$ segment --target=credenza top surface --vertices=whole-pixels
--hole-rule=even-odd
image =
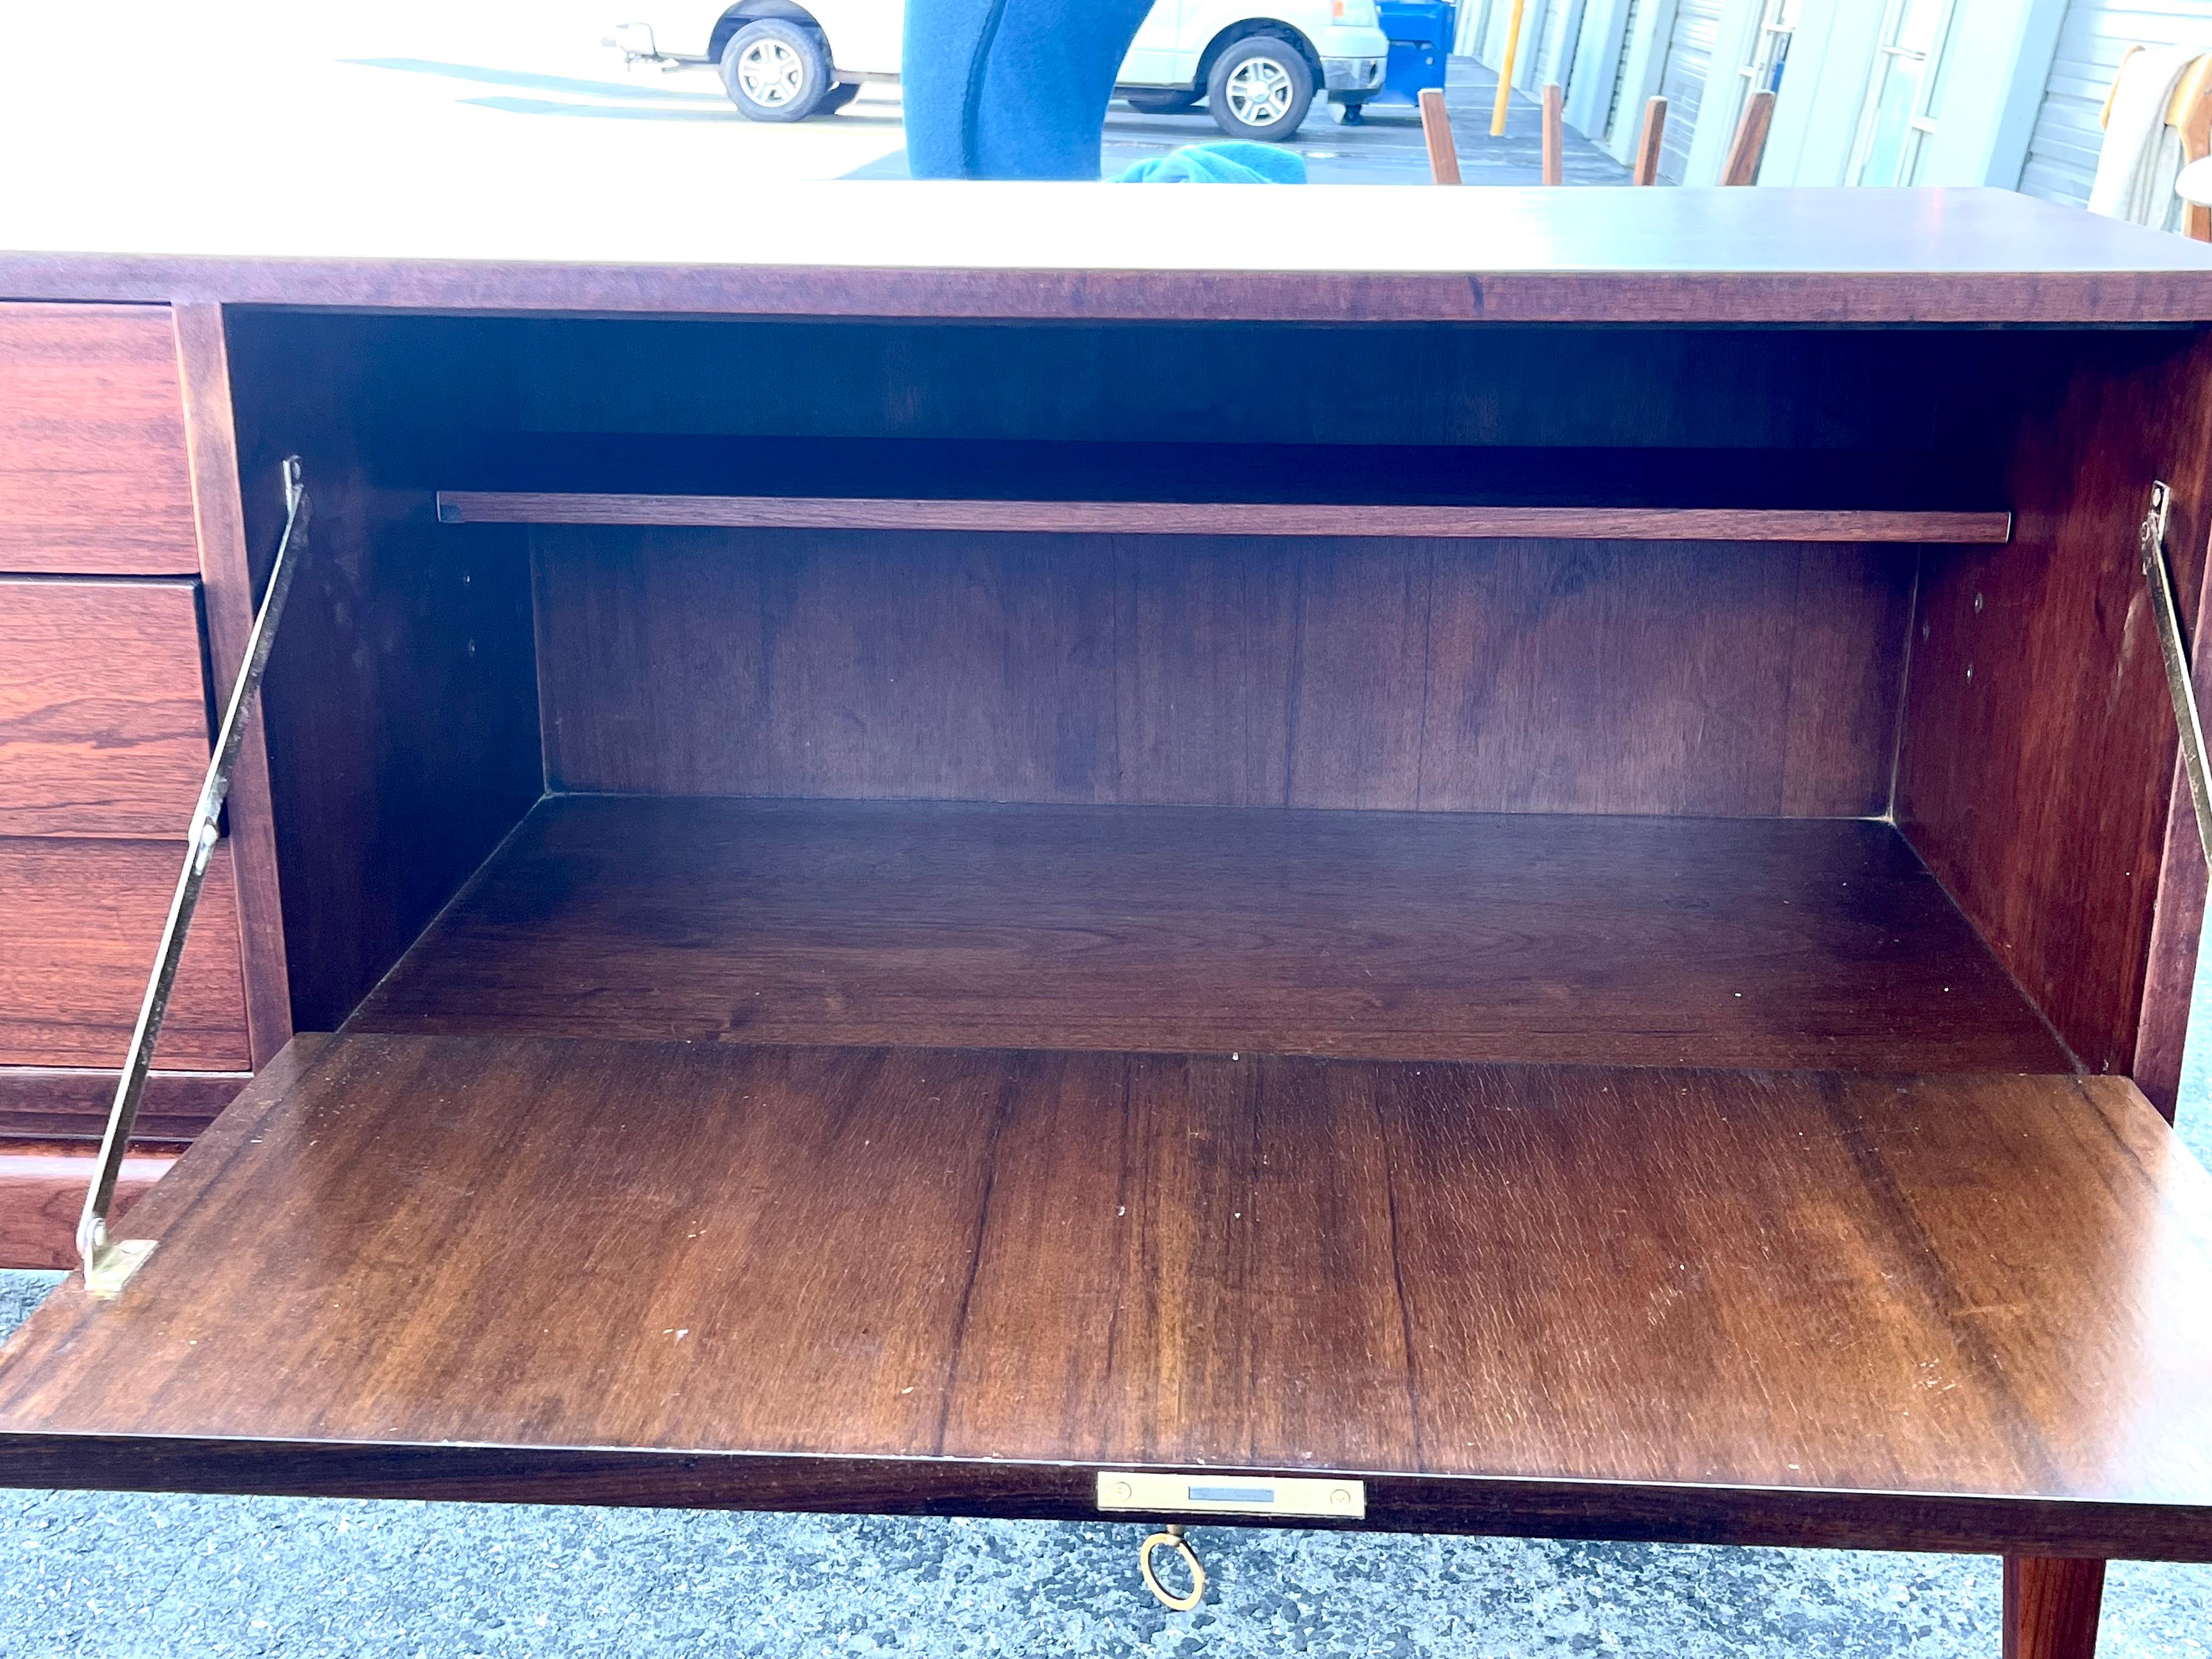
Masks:
[[[193,198],[135,204],[107,246],[88,246],[82,217],[29,205],[12,218],[0,259],[0,300],[233,302],[429,311],[1288,320],[1613,323],[2160,323],[2212,321],[2212,246],[1998,190],[1424,188],[1319,185],[1297,199],[1308,235],[1251,234],[1255,203],[1223,190],[1122,190],[1076,184],[876,182],[759,185],[744,212],[600,216],[532,210],[528,201],[459,202],[406,216],[361,211],[339,191],[283,216]]]

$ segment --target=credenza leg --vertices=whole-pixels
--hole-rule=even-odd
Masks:
[[[2104,1560],[2008,1555],[2003,1561],[2003,1659],[2094,1659],[2106,1570]]]

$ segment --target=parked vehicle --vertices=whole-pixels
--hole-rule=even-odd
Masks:
[[[1159,0],[1140,28],[1121,68],[1115,92],[1133,107],[1149,112],[1190,109],[1203,102],[1218,128],[1232,137],[1273,142],[1297,131],[1317,94],[1354,104],[1382,88],[1390,46],[1377,22],[1376,0]],[[619,25],[609,42],[629,60],[715,67],[732,100],[750,119],[786,123],[841,109],[868,82],[897,79],[903,33],[903,0],[664,0],[641,19]]]

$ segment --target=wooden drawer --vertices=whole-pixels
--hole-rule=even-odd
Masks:
[[[96,1153],[90,1144],[0,1141],[0,1267],[52,1270],[71,1268],[80,1262],[73,1237]],[[177,1155],[173,1148],[144,1148],[134,1151],[123,1163],[113,1206],[118,1213],[126,1212],[173,1164]]]
[[[183,854],[179,842],[24,839],[0,843],[0,1065],[114,1067],[121,1064]],[[175,1069],[243,1070],[251,1065],[244,1008],[235,895],[228,845],[217,848],[199,905],[156,1055],[159,1064]]]
[[[0,1066],[0,1137],[73,1142],[90,1148],[103,1133],[118,1084],[119,1069]],[[133,1137],[142,1141],[188,1142],[206,1127],[247,1081],[246,1073],[157,1071],[150,1074]],[[0,1266],[27,1265],[1,1259]],[[6,1197],[0,1194],[0,1211],[7,1207]]]
[[[192,574],[198,570],[198,555],[175,342],[170,311],[165,307],[0,304],[0,572],[95,574]]]
[[[209,724],[195,583],[0,580],[0,835],[167,837],[182,833],[208,757]]]

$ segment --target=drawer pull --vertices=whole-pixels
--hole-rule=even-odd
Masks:
[[[1139,1547],[1139,1570],[1145,1583],[1156,1599],[1172,1611],[1189,1611],[1200,1605],[1206,1585],[1206,1577],[1194,1551],[1186,1538],[1183,1526],[1171,1524],[1160,1532],[1149,1535]],[[1171,1549],[1182,1557],[1191,1583],[1188,1590],[1179,1594],[1168,1589],[1157,1575],[1152,1559],[1155,1552],[1164,1547]]]
[[[1097,1502],[1100,1510],[1168,1514],[1234,1514],[1356,1520],[1365,1518],[1364,1483],[1357,1480],[1292,1477],[1272,1479],[1178,1473],[1102,1471],[1097,1478]]]
[[[162,930],[154,966],[131,1036],[76,1233],[88,1293],[97,1300],[112,1299],[155,1249],[155,1240],[110,1240],[107,1217],[148,1079],[151,1057],[162,1023],[208,863],[220,837],[219,823],[242,739],[299,559],[305,550],[310,508],[297,456],[283,463],[287,516],[264,592],[216,739],[188,832],[186,855]]]

